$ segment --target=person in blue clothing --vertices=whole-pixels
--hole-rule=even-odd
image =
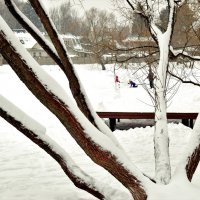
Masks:
[[[134,88],[139,86],[134,82],[131,80],[130,79],[128,84],[130,84],[130,87],[134,87]]]

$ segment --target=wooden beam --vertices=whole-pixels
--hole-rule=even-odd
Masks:
[[[155,113],[151,112],[97,112],[98,116],[102,118],[108,118],[125,119],[154,119],[155,117]],[[169,112],[171,113],[167,113],[167,118],[170,119],[196,119],[198,114],[198,113],[175,113]]]

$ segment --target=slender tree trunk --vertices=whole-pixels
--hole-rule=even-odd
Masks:
[[[169,145],[168,130],[167,125],[166,104],[166,100],[165,95],[166,91],[166,74],[168,63],[168,55],[169,51],[168,46],[169,45],[164,42],[165,38],[165,34],[163,34],[159,37],[161,37],[159,41],[160,55],[160,59],[159,64],[157,70],[155,86],[155,119],[156,124],[155,125],[154,141],[155,149],[154,147],[155,159],[156,181],[156,182],[164,184],[168,183],[171,177],[171,172],[169,156]]]
[[[102,60],[100,58],[100,63],[102,67],[102,70],[106,70],[105,66]]]
[[[97,62],[101,65],[102,69],[102,70],[106,70],[104,63],[102,59],[102,56],[101,56],[97,54],[96,57]]]

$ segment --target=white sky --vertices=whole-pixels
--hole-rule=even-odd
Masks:
[[[113,8],[113,4],[112,0],[71,0],[70,1],[72,5],[74,4],[78,6],[79,3],[80,5],[80,1],[82,2],[85,8],[86,9],[90,9],[92,7],[96,7],[102,9],[106,9],[111,10],[109,9]],[[56,6],[63,2],[66,2],[70,0],[44,0],[43,1],[49,2],[44,5],[51,6]],[[49,3],[50,1],[50,5]]]
[[[81,1],[83,5],[85,10],[87,10],[91,8],[91,7],[95,7],[100,9],[103,10],[107,10],[111,12],[113,12],[112,9],[114,10],[114,8],[113,1],[111,0],[70,0],[71,2],[72,6],[74,4],[76,8],[77,9],[82,13],[84,12],[82,6],[80,5],[80,1]],[[47,2],[44,4],[48,7],[57,6],[61,3],[63,2],[70,1],[68,0],[51,0],[51,4],[50,2],[49,4],[50,0],[42,0]]]
[[[116,10],[116,5],[115,5],[113,0],[82,0],[82,4],[83,4],[85,10],[89,10],[90,8],[95,7],[102,10],[105,10],[111,13],[116,14],[114,15],[118,17],[116,18],[122,19],[122,17],[119,12],[119,11]],[[76,9],[77,7],[79,14],[84,15],[84,12],[82,6],[80,4],[80,0],[71,0],[72,3],[77,3]]]
[[[86,9],[88,9],[92,7],[96,7],[102,9],[109,9],[109,10],[113,7],[112,4],[112,0],[84,0],[83,2]]]

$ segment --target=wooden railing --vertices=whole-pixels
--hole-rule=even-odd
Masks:
[[[151,112],[97,112],[98,116],[102,118],[109,118],[109,124],[112,131],[114,131],[116,127],[116,119],[155,119],[155,113]],[[198,113],[174,113],[171,112],[167,113],[167,118],[170,119],[181,119],[183,124],[192,128],[193,128],[193,122],[197,117]]]

